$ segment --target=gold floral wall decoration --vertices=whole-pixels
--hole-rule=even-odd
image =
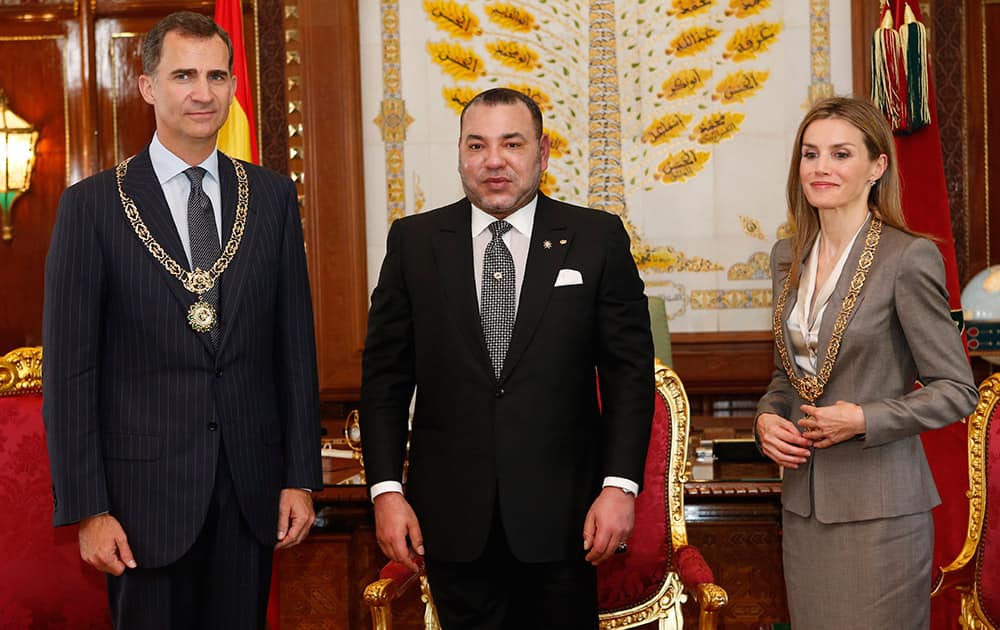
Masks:
[[[755,218],[745,215],[739,215],[738,218],[740,222],[743,233],[752,238],[759,240],[766,240],[766,237],[764,233],[759,220]]]
[[[673,0],[671,7],[667,12],[667,15],[681,17],[679,18],[693,17],[699,15],[703,15],[715,4],[715,0]]]
[[[698,90],[704,87],[705,83],[712,77],[713,72],[711,68],[700,67],[683,69],[671,75],[662,85],[662,91],[656,96],[670,100],[680,99],[695,95]]]
[[[744,18],[759,14],[762,10],[771,6],[771,0],[730,0],[729,7],[725,13],[728,16],[734,16],[738,18]]]
[[[739,70],[728,75],[716,85],[715,92],[712,96],[712,100],[718,100],[723,104],[742,103],[754,95],[760,90],[770,74],[768,71],[751,71]]]
[[[810,76],[814,61],[828,71],[829,47],[816,49],[814,22],[845,24],[843,13],[831,15],[829,0],[426,0],[411,5],[397,2],[399,64],[382,64],[385,81],[400,87],[385,104],[403,137],[401,149],[386,146],[386,164],[392,167],[393,183],[385,187],[395,205],[410,198],[406,213],[446,204],[462,192],[455,175],[455,123],[463,107],[479,92],[490,87],[510,87],[530,96],[539,105],[550,142],[550,158],[539,187],[548,196],[619,214],[632,240],[632,252],[650,292],[667,294],[679,306],[675,330],[711,330],[736,324],[736,330],[767,329],[770,297],[766,248],[772,234],[784,234],[784,161],[808,86],[797,78]],[[727,312],[724,325],[711,311]],[[740,319],[740,310],[755,311],[751,318]],[[398,168],[411,177],[397,178]],[[404,65],[409,83],[401,81]]]
[[[768,50],[775,42],[782,27],[781,23],[762,22],[750,25],[736,32],[727,43],[723,57],[738,62],[754,59],[759,55]]]
[[[776,240],[791,238],[795,232],[794,227],[790,222],[785,222],[780,224],[776,231]]]
[[[690,292],[690,304],[693,309],[708,310],[758,308],[771,308],[771,291],[763,289],[744,289],[742,290],[695,290]]]
[[[753,280],[765,280],[770,279],[770,255],[766,252],[755,252],[746,263],[736,263],[729,268],[727,275],[727,279],[732,281]]]

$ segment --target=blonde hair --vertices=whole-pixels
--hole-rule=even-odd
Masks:
[[[800,170],[803,137],[806,129],[816,120],[836,118],[846,121],[861,132],[869,159],[873,161],[883,154],[888,158],[885,172],[870,188],[868,196],[868,206],[873,215],[887,224],[909,233],[903,211],[894,139],[890,127],[881,112],[869,101],[843,97],[831,97],[819,101],[813,105],[800,124],[794,142],[786,189],[790,220],[795,230],[791,239],[792,253],[789,270],[793,283],[797,283],[799,270],[802,259],[818,233],[820,225],[817,209],[810,205],[802,189]]]

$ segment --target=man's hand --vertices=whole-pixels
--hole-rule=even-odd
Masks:
[[[103,572],[119,576],[125,571],[126,567],[135,569],[137,565],[127,541],[126,535],[118,520],[109,514],[102,514],[85,518],[80,522],[78,535],[81,557],[86,563]]]
[[[315,517],[311,494],[305,490],[297,488],[286,488],[281,490],[279,501],[279,511],[277,527],[277,543],[274,549],[285,549],[297,545],[306,537],[313,524]]]
[[[400,492],[389,491],[378,495],[374,500],[377,541],[383,553],[392,560],[403,564],[412,571],[419,572],[418,556],[423,556],[424,550],[422,535],[416,515],[409,504]]]
[[[589,552],[584,558],[595,567],[612,556],[620,543],[625,543],[631,534],[634,525],[635,509],[635,497],[616,487],[605,487],[594,502],[586,516],[583,532],[583,549]]]
[[[810,455],[808,448],[812,445],[811,441],[801,434],[791,422],[773,413],[763,413],[758,416],[756,423],[757,436],[764,454],[776,463],[786,468],[797,469],[798,465],[805,463]]]
[[[856,404],[837,400],[834,405],[819,407],[803,404],[800,408],[806,416],[797,422],[804,429],[803,436],[811,440],[816,448],[825,448],[851,439],[858,435],[866,432],[866,423],[862,407]]]

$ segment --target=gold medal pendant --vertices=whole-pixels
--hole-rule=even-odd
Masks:
[[[237,198],[235,218],[230,236],[218,258],[207,271],[197,268],[189,272],[169,255],[153,237],[145,223],[133,199],[126,195],[123,185],[131,157],[118,164],[115,170],[117,187],[125,215],[138,238],[155,260],[160,263],[169,274],[181,282],[186,290],[198,296],[197,301],[191,305],[187,313],[188,325],[195,331],[201,333],[209,332],[217,327],[218,315],[215,307],[204,301],[203,295],[211,289],[228,267],[237,253],[245,230],[248,211],[249,189],[247,174],[242,164],[237,159],[231,159],[237,181]]]
[[[210,332],[215,326],[217,319],[216,310],[212,305],[204,301],[200,298],[189,308],[187,317],[190,327],[197,332],[203,333]]]

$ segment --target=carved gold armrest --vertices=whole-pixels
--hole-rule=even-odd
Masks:
[[[699,630],[716,630],[719,612],[728,604],[728,595],[723,588],[713,583],[703,583],[698,585],[693,589],[692,594],[699,605]]]

